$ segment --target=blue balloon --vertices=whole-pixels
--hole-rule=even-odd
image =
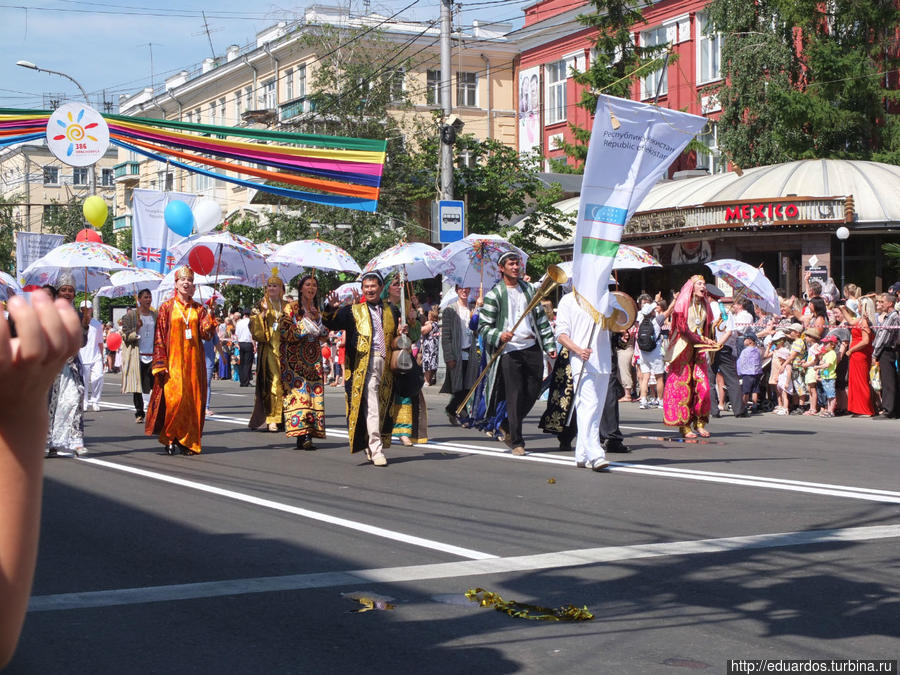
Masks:
[[[191,209],[185,201],[177,200],[173,200],[165,207],[164,218],[167,226],[175,233],[183,237],[187,237],[192,233],[194,222],[194,217]]]

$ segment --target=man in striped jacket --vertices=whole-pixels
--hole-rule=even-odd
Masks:
[[[505,441],[515,455],[525,455],[522,427],[523,420],[535,403],[540,392],[543,370],[543,353],[547,353],[551,359],[556,357],[556,348],[553,333],[545,313],[538,303],[514,331],[513,326],[523,314],[534,294],[533,287],[518,278],[523,267],[519,256],[513,252],[507,252],[497,261],[502,278],[486,296],[479,317],[479,333],[482,338],[489,358],[500,348],[503,354],[495,361],[487,375],[484,393],[488,411],[496,411],[499,401],[506,401],[507,427],[502,429],[505,435]]]

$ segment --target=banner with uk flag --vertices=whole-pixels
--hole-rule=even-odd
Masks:
[[[573,287],[581,307],[598,320],[600,315],[609,316],[611,312],[608,301],[608,282],[626,224],[647,194],[694,136],[703,129],[707,122],[706,118],[648,104],[600,94],[586,160],[575,235],[573,269]]]
[[[192,194],[141,189],[135,189],[133,193],[132,210],[133,215],[132,232],[132,242],[133,262],[136,267],[150,269],[166,275],[174,266],[176,258],[168,253],[174,245],[180,243],[185,237],[180,236],[167,227],[164,216],[165,207],[170,201],[181,200],[193,208],[197,196]]]

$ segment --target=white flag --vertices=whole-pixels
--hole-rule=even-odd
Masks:
[[[50,234],[25,231],[17,231],[15,235],[16,243],[16,266],[17,278],[21,279],[22,273],[29,265],[45,255],[54,248],[64,243],[64,234]]]
[[[164,214],[165,208],[171,200],[182,200],[192,209],[197,197],[193,194],[136,189],[133,192],[132,210],[133,214],[132,235],[132,243],[133,261],[136,267],[147,268],[165,274],[174,266],[175,260],[168,252],[174,245],[186,238],[176,234],[165,224]]]
[[[688,143],[706,125],[706,118],[655,106],[600,94],[588,150],[579,207],[574,246],[573,285],[582,307],[595,317],[611,315],[607,300],[608,282],[625,225],[650,190]]]

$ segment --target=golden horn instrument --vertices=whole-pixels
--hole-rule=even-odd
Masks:
[[[548,294],[568,281],[568,276],[562,269],[555,265],[549,265],[544,280],[521,315],[509,331],[514,333],[520,324]],[[484,369],[480,374],[463,400],[455,411],[456,416],[460,415],[494,362],[504,350],[506,343],[501,343]]]
[[[601,317],[602,328],[618,333],[628,331],[636,320],[637,314],[637,307],[633,298],[626,293],[621,291],[611,291],[610,294],[615,298],[617,305],[614,309],[613,314],[609,317]]]

